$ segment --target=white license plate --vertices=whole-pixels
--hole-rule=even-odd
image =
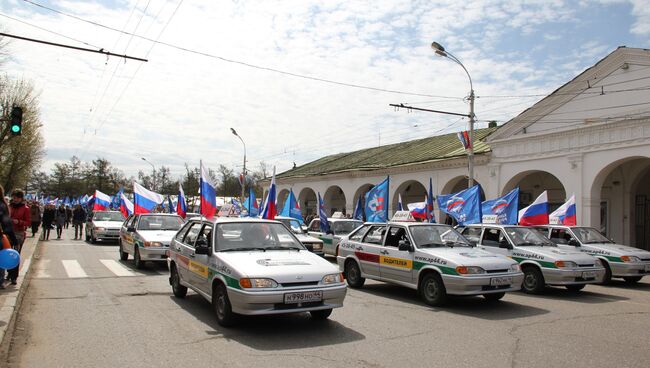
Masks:
[[[511,277],[495,277],[490,279],[490,285],[492,286],[496,286],[509,285],[513,283],[513,278]]]
[[[582,278],[584,279],[591,278],[595,278],[596,276],[596,272],[594,271],[587,271],[582,273]]]
[[[290,293],[284,294],[284,304],[292,304],[310,302],[317,302],[322,300],[322,291],[311,291],[309,292],[300,292]]]

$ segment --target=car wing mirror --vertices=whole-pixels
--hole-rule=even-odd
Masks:
[[[203,255],[203,254],[207,255],[210,253],[210,249],[207,245],[207,244],[200,245],[200,247],[197,243],[197,245],[195,248],[195,254]]]
[[[334,235],[334,232],[331,230],[329,230],[325,233],[328,235]]]
[[[568,245],[575,246],[580,246],[579,242],[578,241],[574,239],[570,239],[568,242]]]
[[[127,227],[127,232],[135,232],[135,227]]]
[[[507,240],[504,240],[499,242],[499,248],[510,249],[512,248]]]
[[[405,240],[400,240],[398,243],[398,250],[401,251],[407,251],[411,252],[412,250],[412,248],[409,242]]]

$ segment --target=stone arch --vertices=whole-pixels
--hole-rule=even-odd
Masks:
[[[391,204],[393,212],[398,210],[399,195],[401,194],[403,205],[407,211],[407,204],[410,203],[421,202],[425,201],[425,197],[427,193],[427,189],[423,184],[416,180],[407,180],[398,186],[394,192],[392,193]]]
[[[313,189],[309,187],[304,187],[300,192],[298,196],[298,200],[300,205],[303,217],[307,222],[309,217],[317,216],[317,210],[316,212],[317,204],[317,198],[316,193]]]
[[[566,188],[562,182],[554,174],[541,170],[529,170],[517,174],[510,179],[503,188],[500,195],[504,195],[516,187],[520,187],[519,209],[523,208],[529,205],[545,190],[547,191],[549,206],[549,211],[553,211],[565,202],[567,197]]]
[[[341,187],[336,185],[332,185],[324,192],[323,199],[326,213],[329,217],[335,212],[341,212],[346,215],[346,198],[344,192]]]
[[[603,167],[595,176],[590,189],[590,209],[589,213],[592,226],[598,229],[618,242],[650,250],[650,158],[641,156],[632,156],[614,161]]]

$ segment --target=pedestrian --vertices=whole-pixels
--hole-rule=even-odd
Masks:
[[[76,205],[73,214],[73,224],[75,231],[75,240],[79,239],[80,241],[82,238],[83,226],[86,216],[85,212],[81,205]]]
[[[35,235],[41,222],[41,210],[37,202],[33,201],[30,206],[31,223],[32,237],[35,237]]]
[[[71,207],[70,206],[66,206],[65,208],[66,212],[65,227],[65,229],[68,229],[72,219],[73,212]]]
[[[50,232],[52,228],[55,217],[55,210],[54,205],[48,203],[45,206],[43,213],[42,220],[43,236],[43,240],[49,240]]]
[[[65,224],[66,218],[66,211],[64,205],[60,205],[55,215],[55,221],[56,227],[57,239],[61,239],[62,231]]]
[[[10,243],[9,246],[14,247],[18,243],[13,230],[13,226],[10,214],[9,206],[6,201],[3,188],[4,187],[0,186],[0,228],[3,234],[8,238]],[[0,269],[0,288],[4,289],[5,273],[5,269]]]
[[[12,192],[12,200],[10,206],[10,214],[12,221],[14,234],[16,238],[16,242],[14,249],[20,253],[26,237],[26,230],[31,224],[31,216],[29,208],[24,199],[24,191],[17,189]],[[12,285],[16,285],[18,276],[19,266],[17,266],[9,271],[8,276]]]

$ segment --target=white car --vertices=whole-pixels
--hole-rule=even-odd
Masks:
[[[527,227],[512,225],[477,224],[465,226],[461,233],[472,242],[475,242],[477,247],[493,253],[508,256],[519,263],[524,274],[522,289],[525,293],[538,294],[543,292],[546,285],[553,286],[563,286],[574,292],[580,291],[587,284],[600,282],[605,274],[605,269],[599,260],[587,254],[573,250],[561,249],[540,234],[537,230]]]
[[[340,240],[354,230],[363,224],[361,221],[353,219],[337,218],[332,218],[328,219],[329,227],[330,231],[326,233],[322,233],[320,226],[320,218],[314,218],[308,227],[308,234],[323,241],[323,253],[326,255],[337,256],[337,250]]]
[[[598,258],[606,268],[606,273],[602,283],[608,283],[612,277],[622,278],[628,283],[635,283],[641,280],[643,276],[650,275],[650,252],[638,248],[617,244],[608,239],[597,230],[590,227],[555,225],[548,225],[535,227],[561,248],[584,252]]]
[[[211,302],[219,325],[230,326],[235,322],[237,315],[253,315],[310,312],[313,319],[327,319],[334,308],[342,307],[346,292],[346,286],[336,266],[321,257],[309,252],[283,224],[277,221],[248,218],[226,218],[222,217],[210,222],[192,218],[178,232],[172,241],[169,260],[170,282],[174,295],[179,298],[184,298],[189,288]]]
[[[323,256],[323,241],[315,237],[308,235],[304,229],[301,222],[295,218],[289,217],[276,216],[275,220],[279,221],[286,225],[294,234],[303,245],[310,251],[318,255]]]
[[[119,250],[121,260],[126,261],[130,254],[133,255],[136,268],[143,268],[146,261],[166,261],[170,242],[178,230],[183,224],[183,220],[180,216],[173,214],[153,213],[144,214],[130,215],[124,223],[120,231]]]
[[[117,241],[119,238],[119,232],[123,222],[124,222],[124,218],[120,211],[97,211],[88,217],[85,227],[85,235],[86,241],[89,241],[94,244],[99,240],[104,241]]]
[[[454,229],[448,225],[410,222],[390,222],[386,223],[366,223],[340,242],[337,260],[340,270],[344,273],[349,287],[361,288],[367,278],[398,284],[418,291],[424,302],[433,306],[443,305],[447,298],[447,294],[463,296],[482,295],[489,301],[500,300],[506,292],[520,290],[523,276],[517,263],[509,258],[476,249]]]

